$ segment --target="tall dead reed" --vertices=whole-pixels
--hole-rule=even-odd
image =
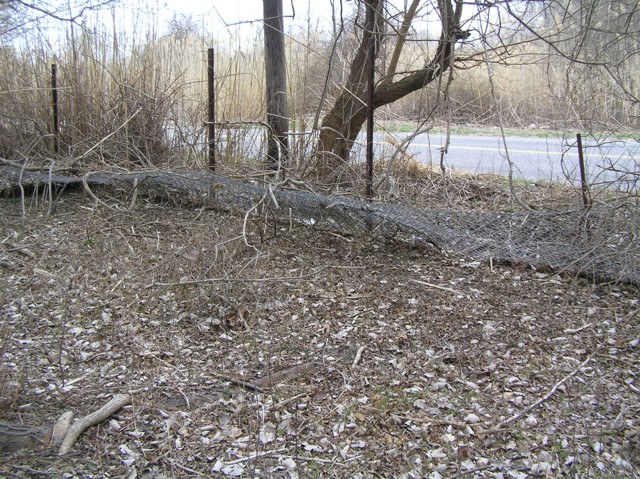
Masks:
[[[238,165],[261,164],[265,131],[259,122],[264,118],[264,75],[262,33],[259,24],[251,36],[226,30],[213,35],[187,29],[166,29],[158,16],[114,8],[82,24],[57,25],[55,42],[36,29],[12,45],[0,48],[0,157],[13,161],[51,158],[60,163],[132,168],[156,166],[204,167],[206,147],[206,51],[213,46],[216,52],[216,91],[219,165],[233,172]],[[596,129],[640,127],[639,106],[624,101],[601,71],[555,58],[532,42],[521,46],[514,64],[500,63],[492,67],[495,99],[488,86],[487,69],[481,64],[467,70],[474,46],[461,50],[446,104],[442,99],[443,83],[436,83],[378,111],[378,119],[403,123],[451,121],[458,124],[496,125],[497,108],[504,126]],[[312,154],[315,129],[323,109],[330,105],[340,89],[341,82],[347,74],[355,40],[347,23],[344,30],[325,28],[310,21],[287,31],[288,79],[292,131],[296,132],[291,143],[294,166]],[[420,33],[415,32],[400,61],[397,72],[413,71],[432,55],[432,43],[419,41]],[[49,76],[52,62],[58,64],[60,153],[53,159]],[[638,68],[627,61],[628,75],[636,74]],[[384,50],[378,74],[384,75]]]

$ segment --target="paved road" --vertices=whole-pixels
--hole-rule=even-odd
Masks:
[[[514,165],[514,176],[530,180],[565,181],[569,178],[573,181],[579,180],[578,155],[575,137],[567,139],[531,137],[507,137],[505,150],[502,138],[495,136],[470,136],[452,135],[449,152],[445,157],[445,164],[448,168],[485,173],[508,174],[508,163],[506,159],[506,150]],[[610,166],[636,173],[636,179],[640,172],[640,139],[613,141],[602,140],[598,143],[592,139],[583,139],[587,166],[590,182],[606,181],[620,175],[604,168]],[[445,142],[444,135],[427,134],[416,137],[408,149],[419,161],[439,166],[440,156],[440,148]],[[388,152],[390,144],[381,137],[377,140],[378,148],[385,148]],[[408,135],[398,135],[400,139]]]
[[[514,165],[514,177],[534,181],[579,182],[578,154],[575,137],[562,139],[553,137],[523,137],[509,136],[506,140],[506,149],[500,136],[478,135],[452,135],[448,153],[444,160],[446,168],[468,171],[476,173],[492,173],[508,176],[509,166],[506,156],[506,150]],[[621,140],[607,140],[583,139],[589,182],[593,184],[619,178],[622,174],[611,170],[611,168],[631,172],[627,177],[627,184],[621,184],[622,188],[640,188],[640,135],[637,139]],[[424,164],[432,164],[439,169],[440,149],[446,140],[444,135],[430,133],[417,136],[410,145],[408,151]],[[246,141],[251,154],[258,156],[263,147],[263,130],[246,130],[240,137]],[[396,150],[385,134],[375,134],[375,158],[389,158]],[[360,161],[364,160],[364,147],[365,137],[362,133],[357,140],[361,147],[354,150],[355,158]],[[396,134],[395,138],[396,142],[406,138],[410,134]],[[218,139],[224,146],[225,137]],[[251,136],[251,131],[257,138]]]

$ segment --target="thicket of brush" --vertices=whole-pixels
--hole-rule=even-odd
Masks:
[[[0,157],[19,162],[27,159],[52,157],[53,146],[50,80],[51,64],[57,64],[60,125],[58,161],[66,159],[119,167],[172,166],[198,167],[205,164],[207,95],[206,60],[209,46],[216,50],[216,75],[217,119],[220,123],[218,145],[220,164],[229,166],[239,159],[260,156],[260,126],[252,123],[264,119],[262,40],[258,26],[255,36],[249,38],[231,34],[214,36],[201,34],[189,20],[173,22],[168,30],[163,26],[138,20],[132,32],[117,26],[124,24],[114,11],[111,24],[67,25],[66,35],[53,45],[35,29],[20,41],[0,48]],[[511,65],[479,63],[472,68],[456,68],[449,88],[445,79],[376,112],[379,119],[414,124],[426,119],[432,126],[450,121],[454,124],[494,125],[564,129],[600,130],[639,129],[638,105],[629,104],[602,70],[561,60],[531,43],[524,45]],[[346,34],[335,50],[330,32],[310,27],[293,31],[288,37],[289,101],[292,124],[297,131],[310,131],[317,127],[323,111],[330,105],[349,69],[349,55],[357,38]],[[433,46],[426,42],[412,42],[398,71],[420,67],[430,56]],[[298,160],[308,155],[313,149],[313,136],[298,135],[293,141],[293,154]],[[461,50],[459,59],[472,53],[471,46]],[[636,75],[639,66],[630,64],[628,75]]]

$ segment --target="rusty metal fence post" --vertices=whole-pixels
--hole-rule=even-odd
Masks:
[[[214,52],[214,48],[209,48],[208,51],[208,121],[208,163],[210,171],[214,172],[216,168],[215,135],[215,85],[214,81],[215,77]]]
[[[582,140],[582,136],[579,132],[576,136],[577,140],[578,156],[579,162],[579,166],[581,182],[581,189],[584,209],[588,211],[591,207],[591,201],[586,169],[584,155]]]
[[[367,84],[367,116],[366,139],[366,187],[365,196],[370,199],[373,197],[373,147],[374,143],[373,139],[374,133],[374,100],[375,78],[376,37],[375,27],[376,23],[376,12],[374,7],[373,0],[367,1],[366,24],[365,28],[369,30],[370,35],[367,64],[368,73]]]
[[[59,154],[59,125],[58,102],[57,73],[57,66],[54,62],[51,66],[51,97],[52,115],[51,132],[53,136],[52,147],[54,157]]]

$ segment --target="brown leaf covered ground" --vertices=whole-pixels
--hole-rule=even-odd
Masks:
[[[86,416],[118,393],[131,393],[134,404],[84,433],[67,457],[48,451],[11,453],[0,458],[0,477],[334,477],[481,478],[572,477],[639,477],[640,435],[638,290],[628,286],[593,284],[584,279],[551,276],[524,265],[487,264],[440,253],[418,244],[379,241],[300,225],[270,227],[262,243],[253,222],[244,230],[242,218],[184,206],[139,201],[131,211],[112,211],[76,193],[62,197],[53,216],[47,217],[47,207],[31,199],[22,218],[20,199],[1,198],[0,289],[0,421],[48,425],[65,410]]]

